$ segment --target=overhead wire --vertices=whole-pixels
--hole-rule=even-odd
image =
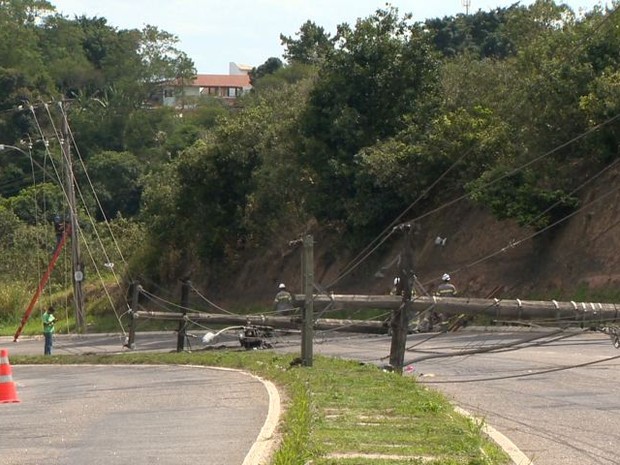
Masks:
[[[69,198],[64,185],[62,181],[62,178],[57,168],[53,158],[49,150],[49,144],[42,128],[36,114],[34,105],[28,105],[27,107],[32,117],[36,127],[43,142],[43,145],[45,149],[45,160],[49,159],[52,166],[55,177],[55,179],[60,187],[60,190],[68,204],[69,202]],[[44,166],[39,165],[43,170],[44,173],[48,173]],[[66,311],[65,316],[68,321],[68,310],[65,308]],[[67,326],[67,331],[69,331],[68,324]]]
[[[170,311],[170,307],[184,311],[198,311],[198,310],[178,304],[174,302],[167,300],[152,293],[142,288],[140,292],[141,294],[146,296],[150,300],[153,302],[159,302],[161,308],[165,308]]]
[[[395,231],[394,227],[400,220],[406,214],[420,201],[474,149],[471,148],[464,153],[455,161],[411,203],[376,237],[355,257],[347,264],[337,278],[324,287],[327,289],[331,288],[349,274],[378,249]],[[378,241],[376,245],[372,245]]]
[[[482,187],[488,187],[504,178],[512,175],[541,159],[569,145],[590,133],[620,117],[620,114],[592,128],[581,135],[565,143],[513,170],[485,185]],[[377,239],[376,237],[372,242],[356,256],[352,261],[347,264],[339,277],[332,283],[326,287],[330,287],[336,283],[358,266],[379,247],[372,248],[372,251],[360,258],[365,252]],[[427,188],[425,192],[404,210],[378,237],[381,237],[390,228],[395,224],[425,195],[451,170],[459,163],[466,154],[460,158],[432,184]],[[595,28],[583,39],[575,44],[568,56],[573,56],[575,51],[581,46],[584,46],[589,39],[615,14],[620,10],[620,3],[601,20]],[[452,205],[468,197],[468,193],[456,199],[412,220],[413,221],[418,221],[426,217]],[[380,245],[387,239],[384,239]],[[351,263],[355,263],[354,267]]]
[[[77,211],[75,211],[75,207],[71,205],[68,192],[67,192],[49,149],[49,143],[44,143],[45,151],[50,160],[55,173],[60,185],[68,206],[72,209],[71,214],[77,218]],[[103,284],[104,282],[91,249],[82,229],[78,227],[77,236],[84,244],[94,266],[97,274],[100,280]],[[49,112],[48,104],[44,104],[43,107],[48,113],[55,137],[61,148],[61,153],[66,162],[69,155],[64,150],[63,141]],[[124,335],[125,330],[116,308],[114,306],[113,301],[106,286],[103,285],[103,289],[112,307],[115,316]],[[33,106],[30,106],[31,113],[42,140],[47,140]],[[74,172],[69,174],[74,180]],[[65,122],[68,126],[68,121]]]
[[[530,370],[526,373],[511,375],[494,376],[487,377],[450,380],[433,380],[425,381],[424,378],[418,379],[418,383],[431,384],[459,384],[475,382],[484,382],[501,380],[522,378],[542,375],[557,372],[581,368],[620,359],[620,355],[617,355],[606,358],[583,363],[536,371]]]
[[[507,177],[511,176],[539,161],[585,137],[591,133],[611,123],[620,117],[620,113],[587,130],[583,133],[529,161],[505,173],[501,176],[488,182],[482,187],[488,187]],[[347,264],[342,272],[333,282],[326,286],[327,289],[332,286],[358,266],[372,254],[389,236],[385,237],[381,242],[368,253],[363,255],[374,242],[387,231],[384,231],[376,238],[351,261]],[[410,221],[413,222],[418,221],[424,218],[458,202],[468,197],[468,194],[462,196]],[[567,195],[571,195],[588,183],[595,179],[613,166],[607,166],[591,179],[572,191]],[[530,238],[541,233],[573,216],[577,212],[573,212],[572,214],[561,219],[534,234]],[[492,257],[506,250],[506,246],[497,252],[474,262],[466,267],[472,266]],[[598,30],[611,16],[618,11],[620,5],[613,10],[611,15],[606,16],[602,22],[596,27],[592,34]],[[537,216],[533,221],[540,218],[553,208],[559,204],[562,200],[559,200]],[[390,224],[390,227],[409,211],[419,199],[416,199],[395,221]],[[428,188],[425,194],[443,177],[448,173],[443,173],[438,180]],[[529,238],[524,238],[516,243],[508,244],[513,247],[528,239]],[[613,189],[602,196],[604,198],[613,193],[617,189]],[[457,270],[449,273],[457,273],[465,267],[462,267]],[[418,315],[422,314],[431,309],[432,306],[424,312],[419,312]],[[585,206],[576,211],[581,211]],[[590,205],[595,202],[591,202],[587,205]],[[612,163],[615,167],[616,162]],[[455,166],[453,165],[450,170]]]
[[[528,240],[561,223],[584,209],[616,192],[620,186],[612,189],[601,196],[567,215],[553,223],[538,231],[492,253],[465,266],[450,272],[450,274],[456,274],[464,269],[480,263],[506,251],[508,247],[515,247]],[[570,144],[582,138],[601,127],[614,121],[620,117],[620,113],[604,122],[594,127],[582,134],[534,159],[519,167],[527,166]],[[571,194],[582,188],[587,184],[597,178],[613,166],[607,166],[590,179],[583,183],[571,192]],[[432,339],[437,336],[434,334],[425,339],[425,341]],[[416,221],[428,215],[428,213],[413,220]],[[457,201],[462,200],[468,196],[460,196]],[[518,171],[513,170],[510,174],[514,174]],[[439,208],[432,211],[435,212],[444,207]],[[615,166],[618,160],[611,164]],[[408,348],[407,350],[412,349],[415,345]],[[448,203],[451,205],[455,201]],[[431,306],[426,311],[431,310]],[[420,315],[425,312],[419,312]],[[492,181],[497,183],[497,180]]]
[[[35,165],[33,157],[32,152],[29,147],[28,153],[28,157],[29,157],[32,176],[32,185],[34,189],[33,203],[34,211],[34,223],[36,229],[40,228],[39,227],[39,216],[38,193],[38,188],[37,181],[34,169]],[[39,235],[37,235],[38,244],[35,255],[36,262],[38,262],[41,257],[42,241]],[[43,274],[40,267],[36,265],[36,272],[38,276],[38,282],[42,282],[41,281]],[[45,214],[45,211],[42,213]]]
[[[458,357],[476,354],[490,353],[521,349],[526,344],[537,341],[534,345],[538,346],[555,342],[558,340],[569,338],[582,333],[566,333],[566,329],[558,329],[542,334],[537,334],[527,338],[495,345],[482,345],[478,347],[469,349],[455,351],[447,353],[434,353],[422,355],[408,360],[405,364],[408,365],[432,359]],[[548,338],[560,334],[563,336],[541,343],[539,339]]]
[[[539,156],[534,158],[494,179],[480,186],[482,188],[487,188],[506,178],[518,173],[519,172],[535,163],[564,148],[574,143],[592,133],[620,118],[620,113],[600,123],[582,133],[546,152]],[[413,221],[418,221],[445,209],[469,197],[469,194],[464,194],[438,207],[415,218]]]
[[[601,201],[620,190],[620,186],[617,186],[609,190],[595,199],[583,205],[579,208],[550,224],[539,230],[516,241],[512,242],[506,246],[491,253],[465,266],[449,272],[449,274],[456,274],[461,271],[481,263],[500,254],[505,252],[509,249],[514,248],[527,241],[558,225],[584,210]]]
[[[123,263],[127,264],[121,249],[110,225],[110,223],[105,213],[105,210],[102,205],[93,184],[74,136],[71,128],[69,124],[67,115],[63,106],[59,105],[63,118],[66,122],[68,131],[72,144],[82,168],[83,172],[87,179],[95,200],[99,208],[99,210],[104,220],[106,226],[115,246],[117,252]]]
[[[78,226],[79,235],[87,251],[106,296],[123,334],[125,334],[125,330],[122,321],[106,285],[88,240],[82,229]],[[102,251],[108,263],[111,261],[99,234],[96,224],[92,215],[89,210],[82,191],[79,185],[75,180],[75,172],[69,173],[74,181],[74,186],[79,194],[82,204],[96,236]],[[68,136],[77,150],[77,145],[71,131],[67,115],[63,108],[62,101],[57,104],[60,109],[64,124],[67,129]],[[49,106],[45,105],[46,110],[51,124],[58,139],[61,142],[53,119],[49,110]],[[63,155],[67,163],[67,167],[71,166],[68,159],[71,155],[65,152],[65,148],[64,144],[60,143]],[[109,268],[119,288],[120,288],[120,282],[116,273],[113,268]],[[72,213],[77,219],[77,210]],[[80,159],[79,151],[75,151]]]
[[[191,290],[203,300],[211,306],[222,312],[228,314],[232,315],[236,314],[218,305],[210,300],[206,297],[190,282],[190,286]]]

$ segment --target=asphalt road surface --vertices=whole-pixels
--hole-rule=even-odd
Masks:
[[[12,365],[11,370],[21,403],[0,403],[0,465],[77,465],[130,464],[134,465],[207,463],[227,465],[255,463],[250,456],[268,416],[270,394],[261,381],[242,372],[201,367],[161,366],[72,366],[60,365],[40,366]],[[87,337],[71,339],[58,338],[56,353],[60,352],[63,342],[72,353],[94,350],[88,341],[101,343],[103,336]],[[13,345],[0,339],[0,346],[9,349],[9,357],[18,353],[40,353],[43,340],[29,339]],[[106,351],[112,351],[113,343]]]
[[[599,333],[568,332],[555,334],[543,331],[506,331],[498,332],[467,330],[462,332],[442,334],[417,334],[408,336],[406,361],[411,363],[405,373],[443,392],[462,408],[479,417],[508,437],[537,465],[603,465],[620,463],[617,448],[620,440],[620,351],[614,348],[609,337]],[[390,338],[386,336],[360,335],[341,333],[317,333],[312,350],[317,354],[341,357],[379,365],[386,365],[390,347]],[[94,335],[75,339],[59,339],[56,344],[56,353],[123,351],[118,337]],[[136,350],[155,351],[175,350],[177,337],[172,333],[157,334],[140,334],[136,338]],[[272,340],[276,350],[299,354],[300,342],[299,336],[283,336]],[[9,346],[16,353],[42,350],[42,339]],[[496,350],[486,353],[471,353],[492,348]]]
[[[405,361],[414,361],[405,372],[442,391],[458,405],[486,422],[505,435],[536,465],[608,465],[620,463],[618,447],[620,439],[620,351],[614,348],[609,337],[598,333],[562,333],[546,337],[544,332],[478,332],[466,331],[458,333],[409,335]],[[313,353],[337,356],[379,364],[387,363],[390,345],[389,338],[377,336],[330,336],[322,339],[317,337]],[[492,347],[505,347],[498,352],[472,354],[474,350],[486,350]],[[539,336],[543,338],[509,347],[505,346]],[[465,351],[466,355],[454,356],[457,351]],[[436,357],[417,361],[425,357]]]

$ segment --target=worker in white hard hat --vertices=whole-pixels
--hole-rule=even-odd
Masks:
[[[402,288],[400,277],[395,277],[393,280],[393,286],[390,292],[390,295],[402,295],[403,291],[403,286]]]
[[[294,309],[293,300],[291,293],[287,291],[285,283],[280,283],[278,287],[279,290],[274,299],[273,307],[275,311],[282,315],[291,313]]]
[[[441,327],[446,320],[446,316],[435,311],[433,307],[421,313],[418,318],[418,323],[414,330],[417,332],[425,332],[432,331],[435,326]],[[439,297],[452,297],[457,295],[456,287],[450,282],[450,275],[445,272],[442,276],[442,282],[437,287],[435,295]]]
[[[446,297],[454,296],[458,293],[455,287],[450,281],[450,274],[444,273],[442,277],[442,283],[438,285],[436,293],[437,296]]]

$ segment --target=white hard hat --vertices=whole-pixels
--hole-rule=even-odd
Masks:
[[[286,287],[284,283],[280,283],[278,287],[280,289],[285,289]]]
[[[444,273],[442,277],[442,280],[445,281],[449,281],[450,279],[450,275],[446,273]]]
[[[399,277],[395,277],[393,283],[394,285],[398,285],[400,283],[400,279]]]

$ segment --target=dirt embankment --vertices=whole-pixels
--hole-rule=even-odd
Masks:
[[[420,284],[430,291],[437,285],[442,274],[448,271],[462,296],[483,297],[561,299],[570,299],[580,288],[610,293],[620,287],[620,189],[620,169],[616,169],[582,193],[580,210],[555,227],[540,233],[508,221],[498,221],[482,208],[476,208],[463,202],[421,221],[413,237],[415,272]],[[324,231],[317,225],[311,225],[306,232],[314,236],[315,281],[325,286],[337,293],[381,294],[387,292],[398,269],[396,265],[388,266],[403,249],[403,237],[395,234],[342,278],[343,271],[351,269],[351,262],[359,252],[346,253],[335,245],[343,239],[338,231]],[[243,258],[241,266],[231,274],[230,286],[222,290],[222,296],[234,294],[236,302],[269,304],[279,282],[285,282],[293,292],[301,293],[302,246],[289,246],[288,241],[296,237],[283,237],[270,250]],[[446,240],[438,244],[437,237]]]

